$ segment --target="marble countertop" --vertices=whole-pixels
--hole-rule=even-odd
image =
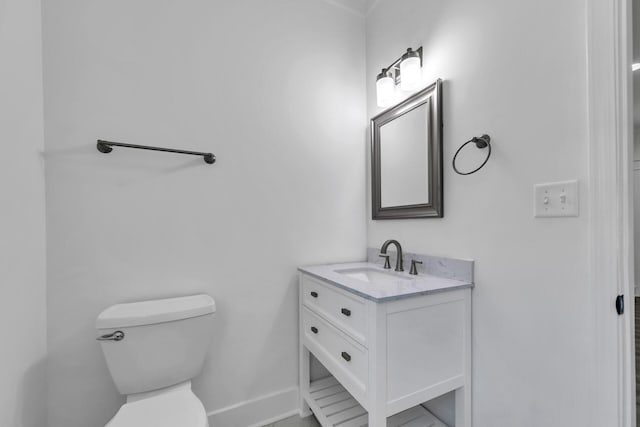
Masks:
[[[368,262],[357,262],[353,263],[347,263],[320,265],[300,267],[299,271],[307,274],[364,298],[378,302],[382,302],[417,296],[474,287],[474,283],[470,281],[445,278],[419,272],[419,275],[409,275],[407,271],[403,272],[396,272],[392,269],[384,269],[379,265]],[[370,269],[387,275],[384,283],[372,283],[342,274],[336,271],[343,270],[357,270],[360,269]]]

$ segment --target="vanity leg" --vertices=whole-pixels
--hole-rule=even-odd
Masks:
[[[472,410],[471,389],[471,381],[472,383],[471,371],[472,365],[471,361],[472,343],[472,322],[471,315],[472,311],[471,300],[471,289],[464,290],[465,298],[465,332],[464,330],[465,348],[464,385],[455,390],[455,427],[472,427],[471,414]]]
[[[306,418],[312,415],[313,413],[310,408],[306,403],[306,402],[303,397],[300,400],[300,418]]]
[[[298,395],[300,417],[304,418],[312,415],[312,411],[306,402],[304,396],[309,395],[310,379],[310,351],[303,345],[304,340],[303,315],[302,316],[303,307],[302,282],[300,274],[298,280],[300,285],[299,290],[299,340],[298,344],[299,352],[299,397]]]
[[[300,356],[299,365],[300,369],[299,374],[299,403],[300,417],[303,418],[313,415],[303,396],[308,395],[310,380],[310,353],[304,345],[300,345]]]
[[[387,347],[386,337],[387,335],[387,319],[386,306],[382,304],[376,304],[370,303],[368,307],[370,319],[376,319],[373,326],[375,331],[369,338],[369,390],[368,427],[387,427],[387,422]]]
[[[386,416],[382,413],[377,414],[373,412],[369,412],[368,419],[368,427],[386,427],[387,425],[387,420]]]
[[[471,427],[471,404],[470,387],[465,386],[455,390],[455,427]]]

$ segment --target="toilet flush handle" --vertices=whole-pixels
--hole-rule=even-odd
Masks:
[[[125,336],[124,332],[120,331],[116,331],[112,333],[100,336],[101,337],[95,338],[99,341],[119,341],[123,340]]]

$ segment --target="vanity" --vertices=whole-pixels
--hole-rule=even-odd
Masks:
[[[302,416],[314,414],[323,427],[377,427],[390,426],[441,427],[446,426],[420,404],[455,390],[455,427],[470,427],[471,337],[471,292],[473,285],[473,262],[469,261],[410,254],[405,254],[405,266],[413,259],[417,275],[385,269],[376,249],[369,249],[367,262],[299,267],[300,341],[300,403]],[[311,353],[330,372],[330,376],[312,381],[310,374]]]

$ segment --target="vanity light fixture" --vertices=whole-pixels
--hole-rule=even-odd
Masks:
[[[422,72],[421,65],[422,61],[421,54],[409,48],[406,53],[402,57],[400,64],[401,86],[402,90],[409,91],[417,88],[421,84]]]
[[[391,105],[395,91],[395,83],[392,72],[387,71],[383,70],[377,77],[376,85],[377,95],[377,102],[378,106],[383,107]]]
[[[421,46],[415,50],[409,47],[404,54],[387,67],[382,69],[381,73],[377,77],[376,85],[377,93],[377,103],[379,107],[386,107],[392,104],[396,84],[400,84],[401,89],[405,91],[409,91],[419,87],[422,80],[422,54],[423,50]]]

